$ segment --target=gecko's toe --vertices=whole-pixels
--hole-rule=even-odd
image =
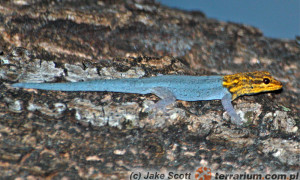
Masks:
[[[167,116],[170,114],[166,111],[168,111],[167,107],[165,105],[158,102],[158,103],[153,104],[146,108],[145,111],[146,112],[150,113],[149,114],[149,118],[151,119],[155,119],[154,118],[159,115]]]
[[[234,117],[236,118],[231,118],[231,122],[236,125],[238,126],[242,126],[244,124],[241,118],[239,117]]]

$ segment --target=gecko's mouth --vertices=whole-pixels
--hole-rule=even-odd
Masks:
[[[278,82],[273,84],[273,86],[274,90],[278,90],[282,88],[283,87],[282,83],[278,81]]]
[[[279,81],[277,84],[273,84],[267,87],[265,91],[274,91],[279,90],[283,87],[281,83]]]

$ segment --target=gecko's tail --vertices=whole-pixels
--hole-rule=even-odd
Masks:
[[[28,83],[15,83],[11,85],[11,87],[20,88],[26,88],[24,86]]]
[[[14,83],[16,84],[12,84],[11,87],[19,88],[34,89],[48,90],[65,91],[78,91],[82,90],[82,86],[80,86],[80,84],[76,86],[73,85],[75,84],[65,83]]]
[[[106,91],[117,92],[134,93],[138,93],[143,94],[150,93],[150,88],[146,87],[143,86],[143,83],[139,82],[139,79],[115,79],[113,80],[96,80],[81,82],[56,83],[16,83],[11,85],[11,86],[16,88],[37,89],[45,90],[62,91]]]

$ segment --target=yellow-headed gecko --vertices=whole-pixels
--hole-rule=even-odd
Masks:
[[[187,101],[214,100],[221,100],[224,109],[228,112],[232,119],[232,122],[238,125],[242,124],[241,118],[237,114],[232,106],[231,101],[240,96],[247,95],[268,91],[274,91],[282,88],[282,84],[271,76],[269,72],[261,71],[255,71],[257,72],[240,73],[222,76],[196,76],[174,75],[167,75],[145,78],[136,78],[95,80],[83,82],[57,83],[18,83],[11,85],[14,87],[28,88],[48,90],[65,91],[103,91],[116,92],[131,93],[144,94],[153,93],[162,99],[156,104],[156,107],[164,107],[172,103],[177,99]]]

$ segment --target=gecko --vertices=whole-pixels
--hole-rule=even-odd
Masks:
[[[155,104],[155,108],[164,108],[177,100],[190,101],[217,100],[221,100],[221,103],[230,116],[233,124],[242,125],[243,123],[240,116],[235,111],[231,102],[239,96],[256,94],[261,92],[274,91],[282,88],[281,82],[272,77],[269,72],[263,71],[240,73],[229,75],[198,76],[180,75],[164,75],[145,78],[106,79],[100,80],[95,80],[79,82],[53,83],[18,83],[12,84],[12,87],[60,91],[96,91],[119,92],[125,93],[148,94],[153,93],[161,99]]]

